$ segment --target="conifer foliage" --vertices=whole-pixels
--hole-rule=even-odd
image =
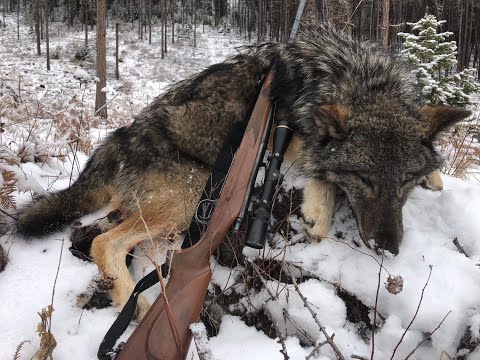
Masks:
[[[456,64],[457,46],[455,41],[447,41],[454,34],[450,32],[438,32],[446,20],[438,20],[432,15],[426,15],[416,23],[407,23],[411,28],[412,33],[399,33],[398,35],[405,40],[402,54],[414,68],[413,72],[416,77],[419,89],[428,103],[440,103],[460,107],[466,107],[470,102],[469,94],[479,90],[479,86],[475,81],[475,69],[467,69],[456,74]]]

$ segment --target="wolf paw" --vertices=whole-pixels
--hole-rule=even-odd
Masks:
[[[321,238],[326,237],[328,233],[330,227],[330,223],[326,223],[326,222],[321,220],[322,217],[321,215],[317,220],[319,220],[318,222],[304,213],[303,218],[303,222],[302,224],[307,233],[312,237],[317,240],[321,240]]]
[[[427,175],[421,180],[420,185],[424,188],[434,191],[439,191],[443,190],[443,182],[439,170],[436,170],[431,173]]]
[[[301,206],[304,221],[303,225],[309,235],[316,239],[320,239],[327,236],[330,226],[332,220],[333,210],[335,202],[335,188],[333,185],[324,183],[313,179],[307,182],[303,194],[304,200]]]
[[[90,225],[82,226],[81,223],[75,223],[72,229],[70,238],[72,245],[69,249],[74,256],[86,261],[91,261],[90,255],[90,251],[92,243],[95,238],[102,233],[102,232],[99,226],[94,224]]]

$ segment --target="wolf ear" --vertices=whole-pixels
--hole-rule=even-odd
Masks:
[[[350,115],[349,109],[340,104],[328,104],[320,106],[314,113],[316,125],[319,127],[319,131],[320,135],[338,140],[344,139],[347,135],[347,127],[346,122]]]
[[[435,137],[440,133],[446,131],[451,127],[457,123],[465,119],[471,115],[471,111],[467,110],[460,109],[449,106],[441,105],[426,105],[421,108],[419,112],[424,118],[426,122],[426,127],[425,134],[427,138],[431,139]]]

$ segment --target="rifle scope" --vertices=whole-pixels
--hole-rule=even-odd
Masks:
[[[292,137],[293,131],[288,125],[287,121],[282,120],[277,123],[274,133],[273,140],[273,144],[270,159],[266,173],[262,191],[260,199],[253,213],[252,221],[248,230],[245,245],[257,249],[263,249],[265,243],[272,207],[274,194],[277,188],[278,182],[281,177],[280,172],[280,168],[283,161],[285,152]]]

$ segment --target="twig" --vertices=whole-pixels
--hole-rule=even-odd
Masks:
[[[429,273],[427,280],[422,290],[420,299],[415,313],[413,317],[402,335],[394,350],[390,359],[391,360],[392,360],[395,354],[395,353],[399,346],[402,342],[404,337],[411,326],[415,320],[416,317],[419,311],[423,298],[425,289],[427,286],[429,282],[431,275],[433,267],[432,265],[429,265],[430,270]],[[413,354],[413,353],[414,352],[410,353]]]
[[[435,329],[427,336],[410,352],[405,359],[406,360],[408,360],[420,346],[434,334],[441,326],[448,316],[452,311],[451,309],[444,317]]]
[[[379,293],[381,278],[381,273],[383,268],[384,254],[384,250],[382,253],[382,257],[378,274],[378,278],[377,285],[375,301],[374,312],[374,317],[372,327],[372,343],[371,360],[373,360],[374,356],[375,344],[375,333],[376,323],[377,309],[378,303]]]
[[[321,347],[329,343],[329,340],[326,340],[322,342],[315,345],[315,346],[311,353],[307,356],[305,360],[308,360],[318,352]],[[333,339],[335,335],[334,333],[331,337]]]
[[[0,212],[9,217],[15,221],[19,220],[18,219],[18,217],[14,217],[16,216],[10,214],[2,209],[0,209]]]
[[[30,341],[28,340],[24,340],[18,345],[17,346],[16,350],[14,354],[13,360],[19,360],[20,358],[20,353],[23,347],[26,343],[30,343]]]
[[[281,344],[282,348],[281,352],[285,360],[289,360],[289,358],[285,342],[286,340],[285,334],[281,331],[276,321],[270,311],[266,305],[268,301],[277,299],[278,297],[277,295],[273,294],[272,290],[268,286],[267,282],[260,272],[261,269],[252,261],[248,259],[257,275],[260,279],[264,287],[270,295],[270,299],[264,302],[262,308],[267,317],[270,319],[278,337],[279,337],[279,343]],[[284,313],[287,310],[283,309]],[[286,332],[286,326],[285,329]]]
[[[442,360],[444,356],[448,358],[448,360],[454,360],[446,351],[442,351],[441,354],[440,360]]]
[[[351,356],[352,359],[367,360],[368,360],[368,358],[361,356],[353,354]]]
[[[324,327],[319,320],[315,311],[311,307],[303,294],[300,290],[297,282],[295,278],[292,274],[288,265],[287,266],[287,270],[295,288],[298,294],[304,303],[304,307],[308,309],[319,328],[322,333],[325,337],[327,342],[332,348],[337,356],[341,360],[345,360],[345,358],[338,348],[333,340],[334,334],[331,336],[327,333]]]
[[[189,326],[190,331],[191,330],[195,344],[197,349],[197,353],[200,360],[213,360],[214,358],[209,347],[209,343],[205,326],[202,322],[197,322],[199,323],[194,323]]]
[[[345,245],[349,247],[353,250],[363,255],[370,257],[380,266],[387,272],[390,277],[391,275],[387,268],[383,267],[383,252],[382,255],[382,261],[380,262],[372,255],[364,252],[356,248],[355,248],[346,242],[336,239],[332,237],[325,237],[321,239],[326,239],[334,241]]]
[[[51,306],[53,309],[53,304],[55,292],[56,285],[60,268],[63,253],[64,243],[64,238],[62,238],[62,241],[60,253],[58,264],[56,274],[54,281],[52,292],[51,302]],[[51,334],[50,329],[51,331],[51,323],[52,321],[50,316],[50,320],[48,330],[49,334]]]
[[[157,261],[154,260],[153,256],[149,257],[145,252],[145,255],[154,265],[158,274],[158,276],[161,288],[161,293],[165,303],[166,312],[169,322],[170,327],[177,349],[181,348],[179,335],[177,327],[175,321],[170,303],[168,297],[166,293],[166,286],[165,279],[163,278],[161,269]],[[151,243],[153,248],[154,241],[149,230],[149,228],[143,216],[143,215],[139,200],[140,199],[136,198],[137,205],[139,212],[139,217],[144,225],[146,232]],[[168,268],[171,269],[171,267]]]
[[[360,6],[362,4],[363,0],[360,0],[356,7],[355,8],[352,13],[349,17],[342,31],[345,31],[346,27],[350,24],[350,22],[357,10]]]
[[[280,329],[278,325],[270,311],[267,306],[265,301],[264,305],[263,303],[263,308],[264,312],[270,320],[279,338],[279,341],[278,341],[281,345],[282,346],[282,350],[280,350],[280,354],[281,352],[285,360],[289,360],[290,358],[288,355],[285,340],[286,342],[286,338],[285,335]]]
[[[466,252],[463,247],[459,242],[456,236],[453,241],[454,244],[459,252],[464,255],[468,258],[470,258],[470,257]]]
[[[110,104],[121,92],[117,92],[110,100],[111,101],[106,102],[106,104],[105,104],[94,112],[94,116],[95,116],[102,110]]]
[[[299,327],[295,320],[291,318],[291,317],[287,310],[283,308],[282,311],[285,322],[288,319],[291,325],[308,341],[309,345],[314,346],[315,346],[315,339],[313,339],[311,335],[307,333],[304,329]]]

